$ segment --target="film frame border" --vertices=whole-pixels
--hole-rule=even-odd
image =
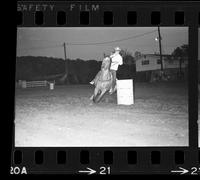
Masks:
[[[59,150],[67,153],[68,161],[62,166],[56,166],[60,169],[63,168],[63,173],[69,174],[76,173],[78,169],[85,168],[89,158],[89,166],[91,166],[95,169],[98,169],[100,165],[109,165],[111,168],[112,174],[118,173],[119,174],[136,174],[140,173],[149,174],[170,174],[169,169],[174,169],[177,165],[181,165],[186,168],[198,167],[200,162],[199,158],[200,154],[198,148],[198,129],[197,125],[198,113],[198,101],[197,78],[198,68],[197,70],[198,50],[198,29],[200,22],[200,4],[197,2],[164,2],[164,4],[161,2],[126,2],[122,3],[118,2],[101,2],[95,1],[90,3],[97,3],[101,5],[101,9],[98,13],[89,11],[90,23],[86,25],[80,24],[79,18],[80,9],[77,9],[71,12],[71,17],[75,18],[75,21],[69,18],[67,24],[62,25],[52,24],[56,22],[55,14],[53,19],[50,13],[46,13],[44,19],[49,21],[42,25],[35,25],[33,20],[34,12],[28,12],[23,14],[23,18],[31,20],[28,24],[17,25],[20,27],[96,27],[94,26],[104,27],[102,16],[104,12],[113,12],[114,18],[114,24],[105,27],[149,27],[162,26],[188,27],[189,45],[189,79],[188,83],[189,97],[188,101],[189,107],[189,147],[81,147],[51,148],[36,147],[32,148],[26,147],[23,148],[15,147],[15,151],[23,151],[22,159],[26,159],[35,169],[35,173],[39,173],[43,167],[42,174],[47,167],[55,173],[55,167],[47,166],[50,162],[55,163],[56,152]],[[44,160],[48,161],[38,166],[33,162],[34,154],[30,158],[30,154],[38,150],[44,151]],[[127,12],[132,11],[137,13],[137,21],[134,25],[127,24]],[[160,152],[160,161],[165,163],[153,164],[151,161],[151,152]],[[151,12],[160,12],[160,24],[151,24]],[[127,158],[127,153],[132,151],[136,152],[137,162],[130,165]],[[184,12],[184,22],[181,24],[175,24],[175,12]],[[105,152],[110,152],[114,155],[112,159],[104,162]],[[64,2],[45,1],[46,4],[51,3],[58,3],[63,4]],[[18,3],[31,3],[28,1],[18,1]],[[89,2],[84,2],[80,1],[79,3],[83,5],[87,4]],[[20,166],[26,165],[25,164],[24,160],[20,164]],[[154,157],[159,157],[159,153],[155,153]],[[118,6],[120,5],[127,7],[122,9]],[[37,1],[38,5],[44,1]],[[82,151],[88,152],[81,155]],[[125,170],[120,169],[125,166]],[[72,1],[72,3],[77,3],[76,1]],[[52,159],[52,154],[54,154],[54,158]],[[59,5],[58,9],[63,6]],[[14,166],[18,165],[13,162]],[[133,7],[129,7],[131,3]],[[47,157],[51,157],[50,159],[46,159]],[[71,163],[75,160],[75,164]],[[69,172],[65,172],[67,168]],[[118,167],[120,163],[122,166]],[[140,162],[146,162],[144,164]],[[58,12],[57,8],[55,11]],[[98,23],[100,21],[100,26]]]

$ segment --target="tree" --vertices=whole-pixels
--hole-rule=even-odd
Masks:
[[[118,74],[120,78],[132,78],[134,76],[135,72],[135,59],[131,52],[126,49],[122,50],[121,49],[120,55],[122,56],[123,60],[123,65],[119,67]]]
[[[126,64],[130,65],[135,64],[135,59],[131,52],[125,49],[126,50],[121,50],[121,52],[120,53],[123,59],[123,63]]]
[[[179,71],[181,77],[182,74],[182,62],[185,57],[188,57],[188,53],[189,49],[187,44],[185,44],[181,46],[176,48],[172,53],[172,57],[173,56],[179,60]]]

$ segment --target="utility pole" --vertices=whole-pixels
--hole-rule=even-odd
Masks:
[[[163,72],[163,66],[162,53],[161,39],[160,31],[160,27],[158,25],[158,32],[159,46],[160,55],[161,67],[161,72]]]
[[[65,73],[68,73],[68,61],[66,57],[66,45],[65,41],[63,45],[64,47],[64,53],[65,67]]]
[[[69,64],[66,56],[66,44],[64,41],[63,45],[64,49],[64,53],[65,67],[65,73],[61,79],[60,80],[63,84],[65,81],[66,79],[68,84],[69,83],[68,78],[68,72],[69,66],[68,68]]]

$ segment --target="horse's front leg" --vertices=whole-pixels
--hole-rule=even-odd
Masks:
[[[106,90],[102,90],[101,93],[97,98],[96,100],[95,98],[95,102],[99,102],[103,96],[106,92],[108,90],[104,89]]]
[[[91,101],[92,99],[95,103],[96,100],[95,100],[99,92],[99,90],[96,86],[94,92],[94,93],[90,98]]]
[[[93,100],[94,94],[90,97],[90,100]]]

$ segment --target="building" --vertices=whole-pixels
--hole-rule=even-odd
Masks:
[[[138,74],[142,74],[147,78],[142,78],[147,80],[150,80],[151,81],[153,77],[151,76],[154,76],[160,72],[161,68],[161,64],[160,55],[158,54],[142,54],[137,52],[135,55],[136,67],[137,76]],[[175,78],[174,76],[178,77],[177,76],[178,72],[180,75],[180,61],[179,59],[174,57],[171,55],[164,55],[166,54],[162,55],[163,63],[163,67],[164,73],[168,75],[169,79],[170,77],[174,79]],[[186,68],[188,64],[187,58],[185,58],[181,60],[181,71],[184,76],[185,74]],[[144,73],[141,73],[142,72]]]

